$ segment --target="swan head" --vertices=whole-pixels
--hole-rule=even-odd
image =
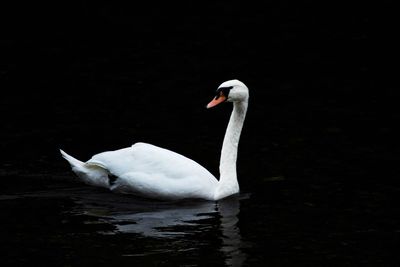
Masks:
[[[249,94],[247,86],[242,82],[238,80],[234,79],[235,80],[229,80],[224,82],[220,85],[216,91],[216,95],[212,101],[207,105],[207,108],[210,108],[224,102],[237,102],[248,101]]]

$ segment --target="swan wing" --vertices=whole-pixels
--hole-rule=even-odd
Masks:
[[[173,199],[182,198],[201,198],[212,199],[218,183],[217,179],[208,171],[203,167],[194,161],[186,157],[172,151],[149,144],[143,143],[137,143],[130,147],[114,151],[103,152],[92,157],[87,163],[99,166],[105,169],[110,173],[118,178],[110,189],[117,191],[136,194],[148,197]]]

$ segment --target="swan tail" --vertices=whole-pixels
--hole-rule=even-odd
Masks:
[[[67,153],[60,149],[61,154],[63,158],[67,160],[71,166],[72,170],[83,182],[87,184],[106,188],[110,188],[109,182],[108,171],[104,168],[95,164],[85,163],[67,154]]]
[[[60,150],[62,157],[68,161],[72,168],[78,168],[83,166],[85,164],[81,161],[80,161],[69,155],[67,153],[60,149]]]

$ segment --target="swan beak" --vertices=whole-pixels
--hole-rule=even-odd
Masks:
[[[209,108],[213,107],[225,101],[226,101],[227,98],[223,95],[222,94],[218,96],[217,96],[209,103],[208,104],[206,107]]]

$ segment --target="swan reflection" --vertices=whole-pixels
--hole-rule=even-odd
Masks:
[[[108,199],[101,203],[101,199],[91,198],[80,199],[79,203],[81,212],[84,210],[86,215],[97,216],[113,224],[115,229],[114,233],[133,233],[152,238],[181,238],[189,235],[194,236],[199,233],[207,233],[208,230],[212,239],[214,236],[221,240],[220,250],[225,256],[225,263],[229,266],[241,266],[246,259],[246,255],[242,250],[245,246],[240,234],[240,230],[238,226],[240,207],[240,201],[247,198],[247,195],[233,196],[216,202],[196,201],[175,202],[170,203],[162,202],[153,202],[145,200],[126,198],[114,196],[115,200]]]
[[[242,251],[245,246],[238,227],[240,208],[240,202],[248,197],[247,195],[233,196],[216,202],[198,201],[163,202],[151,201],[123,195],[119,195],[90,190],[86,188],[74,189],[43,192],[13,196],[14,198],[25,197],[47,198],[58,197],[65,197],[71,199],[76,204],[67,212],[72,216],[79,216],[84,219],[83,223],[87,225],[98,222],[107,225],[97,232],[101,234],[137,234],[145,237],[162,239],[174,241],[174,237],[180,241],[188,240],[187,245],[196,246],[192,241],[193,239],[201,241],[210,240],[215,244],[219,244],[219,250],[223,253],[225,262],[229,266],[240,266],[246,260],[246,254]],[[219,239],[221,242],[214,242],[213,239]]]
[[[220,226],[222,234],[222,242],[221,251],[227,256],[225,261],[228,266],[242,266],[242,265],[246,259],[246,254],[242,250],[245,246],[240,234],[240,230],[238,226],[239,219],[238,215],[240,211],[240,200],[236,197],[232,197],[230,198],[224,199],[218,202],[218,209],[220,216],[221,223]]]
[[[125,233],[138,233],[148,237],[162,237],[166,238],[186,235],[195,233],[199,229],[194,228],[190,230],[186,228],[182,229],[182,226],[201,226],[199,221],[213,218],[216,212],[215,205],[216,204],[203,202],[199,204],[186,204],[178,208],[169,208],[161,210],[152,211],[129,214],[116,214],[112,216],[112,218],[117,228],[117,231]]]
[[[75,204],[65,206],[63,218],[75,218],[87,227],[94,226],[91,230],[100,234],[110,235],[117,234],[136,234],[146,238],[154,238],[172,243],[178,240],[180,245],[188,246],[183,250],[202,249],[203,246],[215,246],[222,253],[226,266],[241,266],[247,256],[242,249],[246,247],[242,239],[238,225],[240,209],[240,202],[248,197],[247,195],[233,196],[216,202],[198,201],[160,202],[141,199],[127,195],[110,194],[100,190],[98,191],[87,188],[69,188],[54,190],[20,194],[16,195],[3,195],[2,199],[61,199],[66,198]],[[148,253],[160,253],[158,249],[154,251],[148,251]]]

